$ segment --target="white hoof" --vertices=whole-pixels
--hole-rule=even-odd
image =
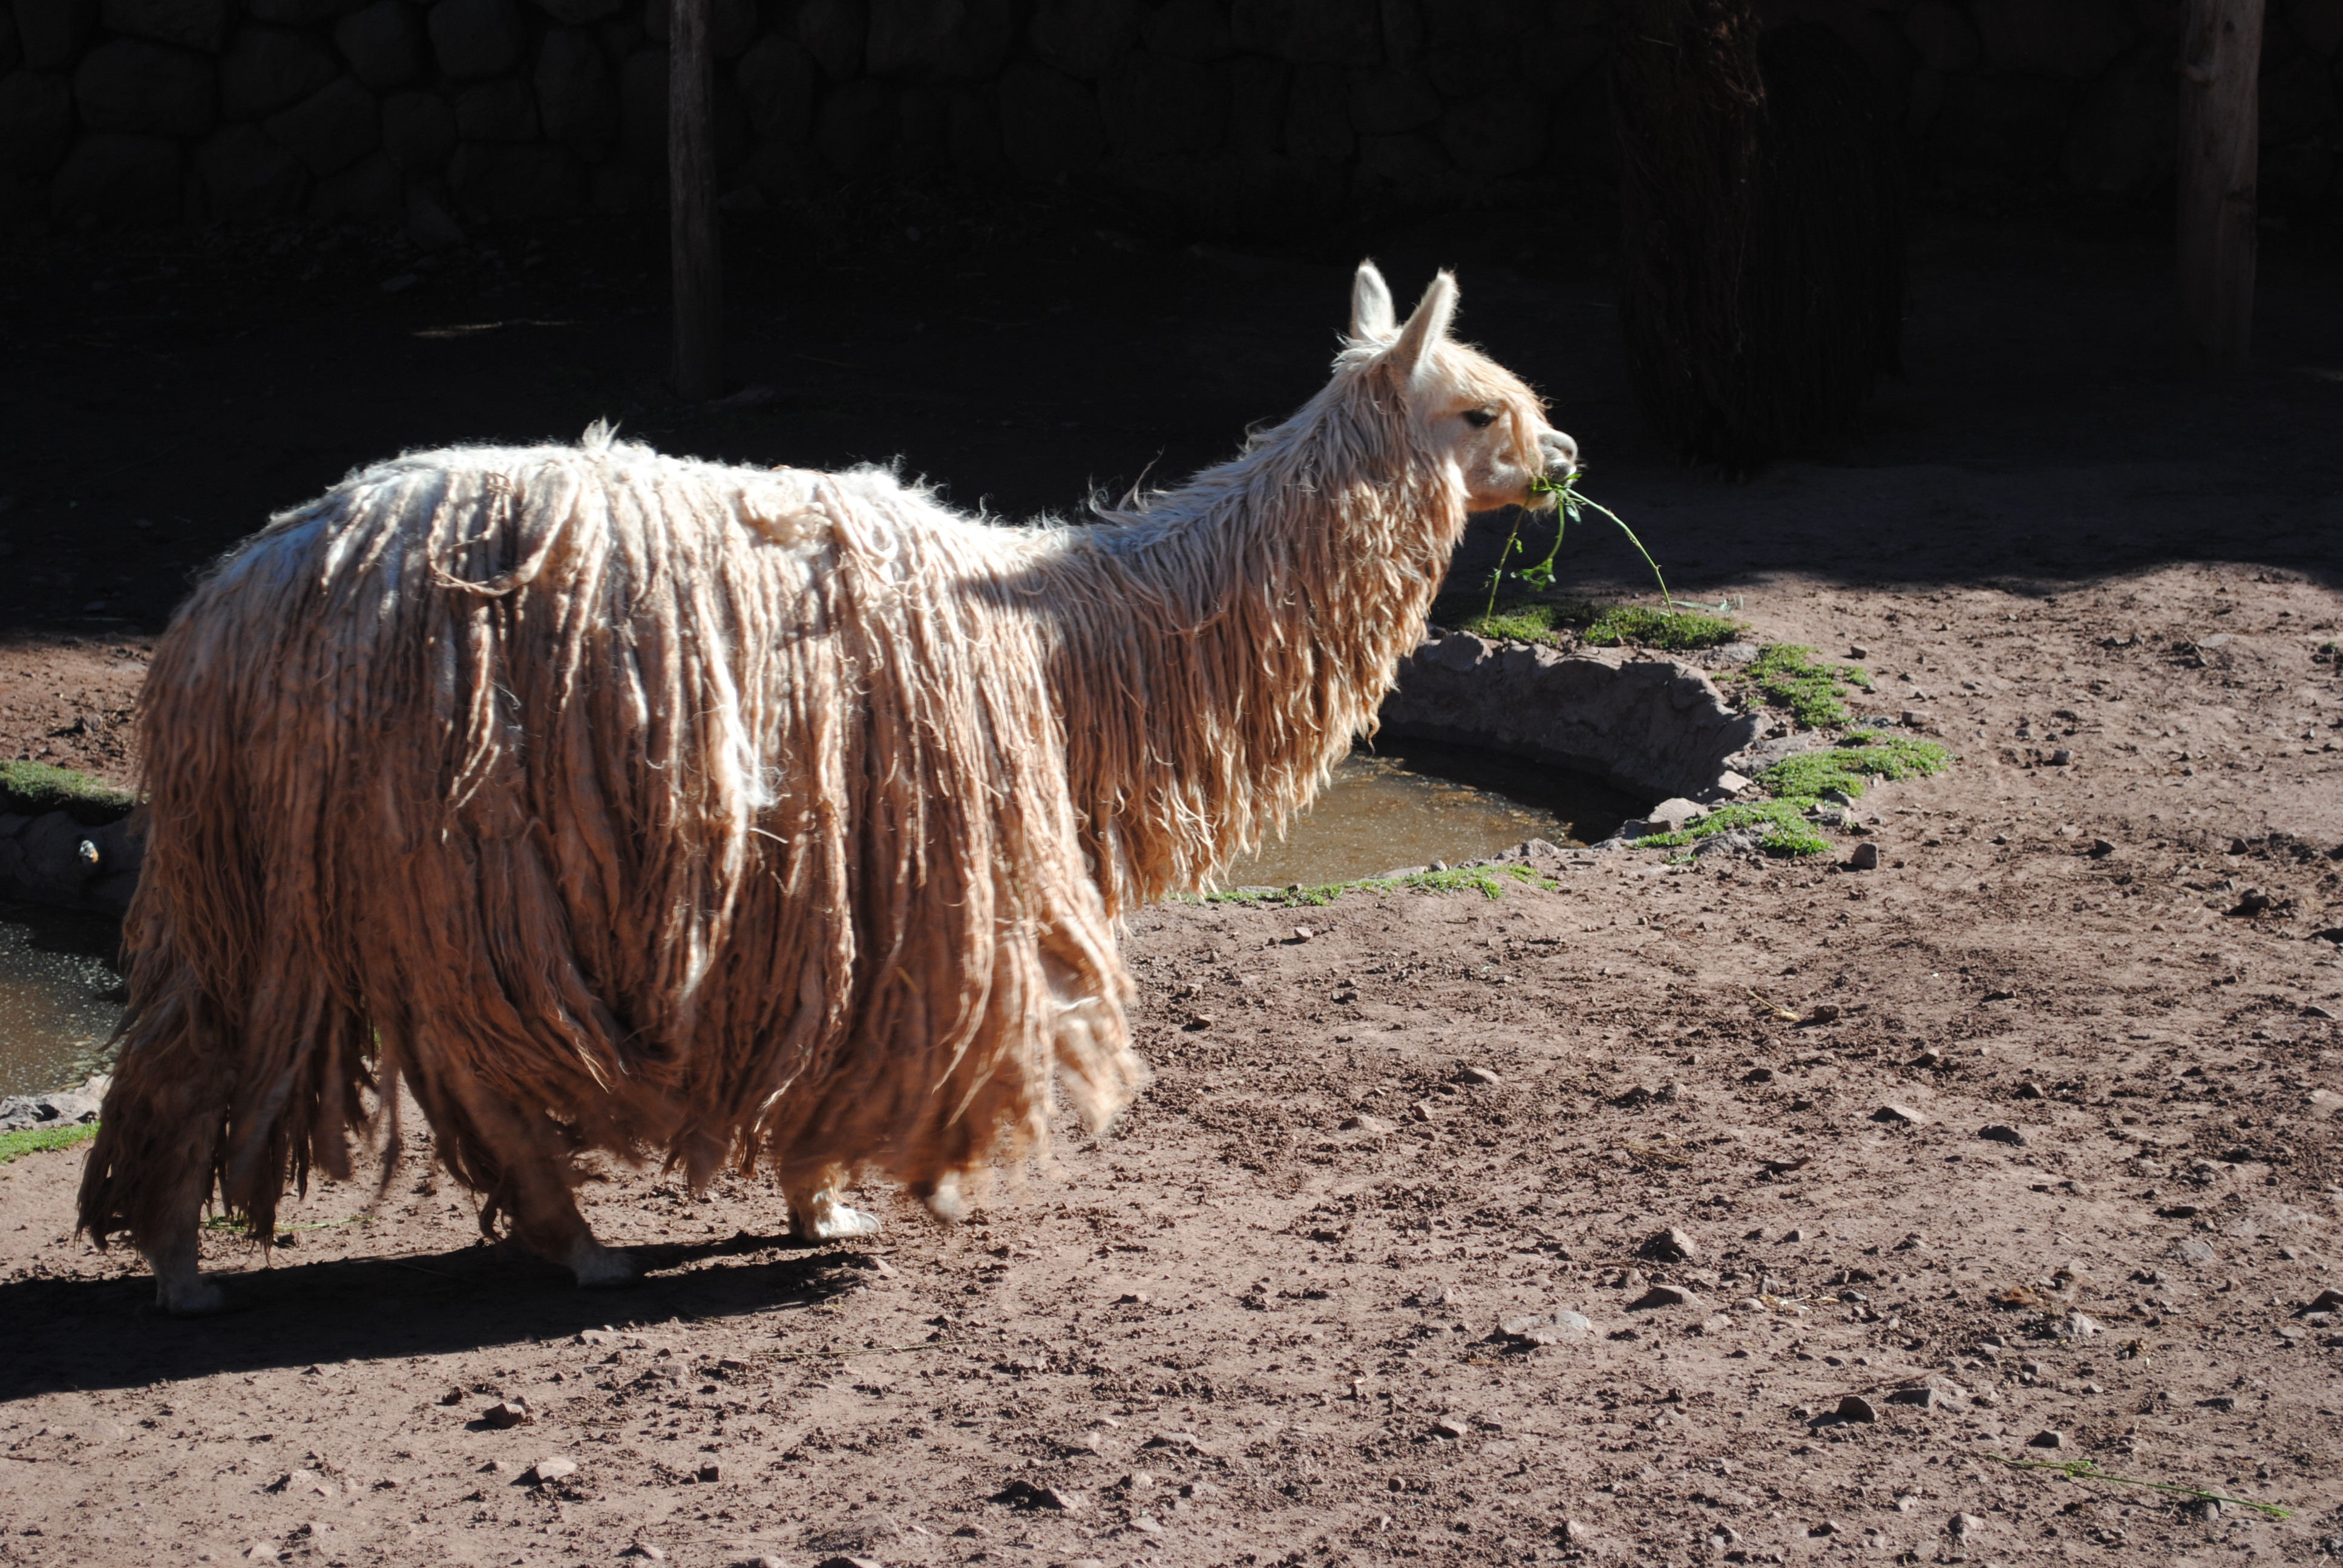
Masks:
[[[792,1205],[792,1234],[802,1240],[827,1241],[876,1234],[882,1230],[882,1221],[876,1216],[840,1202],[832,1190],[826,1188],[818,1191],[807,1203]]]
[[[947,1224],[955,1223],[966,1217],[967,1202],[961,1191],[960,1178],[957,1173],[948,1173],[938,1181],[934,1189],[923,1201],[934,1218]]]
[[[588,1237],[580,1240],[571,1250],[566,1262],[580,1288],[604,1288],[631,1283],[639,1278],[639,1270],[629,1252],[605,1248]]]
[[[156,1303],[167,1314],[176,1317],[196,1317],[211,1315],[224,1312],[228,1304],[226,1292],[216,1284],[192,1276],[184,1280],[157,1279]]]

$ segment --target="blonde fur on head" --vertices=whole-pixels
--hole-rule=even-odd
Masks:
[[[1361,269],[1349,348],[1319,397],[1233,461],[1087,527],[1009,529],[960,516],[886,472],[758,471],[664,457],[596,426],[578,447],[469,448],[402,456],[277,518],[202,583],[157,648],[140,716],[149,794],[147,868],[128,922],[132,1000],[80,1212],[93,1236],[127,1229],[163,1271],[192,1269],[194,1218],[209,1191],[266,1238],[286,1184],[349,1171],[348,1142],[405,1082],[433,1125],[437,1156],[530,1247],[573,1261],[595,1248],[569,1195],[583,1151],[664,1157],[699,1184],[724,1167],[774,1169],[795,1202],[845,1171],[888,1175],[945,1208],[990,1165],[1043,1144],[1060,1076],[1078,1112],[1102,1127],[1146,1079],[1129,1040],[1114,921],[1143,901],[1202,885],[1308,799],[1375,712],[1489,476],[1547,471],[1556,448],[1525,387],[1445,336],[1455,286],[1444,274],[1403,327],[1373,268]]]

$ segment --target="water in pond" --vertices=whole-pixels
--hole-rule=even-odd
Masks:
[[[1257,856],[1230,867],[1223,886],[1316,886],[1442,860],[1453,864],[1486,856],[1536,837],[1559,844],[1591,842],[1608,836],[1622,819],[1643,809],[1643,803],[1587,778],[1503,754],[1417,742],[1385,740],[1349,756],[1310,810],[1292,824],[1283,841],[1268,843]]]
[[[118,923],[106,918],[0,904],[0,1095],[37,1093],[69,1086],[92,1070],[123,1010],[123,983],[112,966],[119,934]]]
[[[1314,886],[1444,859],[1451,864],[1483,857],[1535,837],[1560,843],[1594,841],[1642,805],[1588,779],[1496,754],[1459,748],[1387,741],[1348,757],[1310,812],[1293,822],[1285,839],[1228,870],[1224,886]],[[69,1085],[91,1070],[122,1011],[123,990],[113,965],[119,928],[103,918],[0,904],[0,1095],[40,1092]]]

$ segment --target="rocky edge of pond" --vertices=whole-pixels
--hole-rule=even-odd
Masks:
[[[45,1128],[91,1124],[97,1121],[111,1076],[102,1074],[89,1078],[79,1086],[40,1094],[0,1097],[0,1134]]]

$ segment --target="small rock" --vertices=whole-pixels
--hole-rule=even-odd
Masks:
[[[1856,870],[1875,870],[1880,863],[1880,852],[1878,845],[1875,841],[1867,840],[1855,846],[1849,858],[1848,866]]]
[[[2308,1312],[2326,1312],[2343,1309],[2343,1290],[2328,1289],[2308,1302],[2305,1310]]]
[[[2334,1020],[2338,1015],[2323,1006],[2314,1003],[2303,1005],[2298,1015],[2308,1019],[2321,1020]]]
[[[1128,1292],[1121,1294],[1116,1298],[1115,1304],[1123,1305],[1148,1305],[1151,1298],[1146,1292]]]
[[[1340,1124],[1340,1130],[1354,1131],[1373,1135],[1387,1134],[1396,1131],[1396,1123],[1366,1112],[1362,1112],[1344,1119]]]
[[[1453,1441],[1462,1439],[1469,1434],[1469,1425],[1459,1417],[1442,1417],[1433,1423],[1431,1430],[1433,1435]]]
[[[1947,1523],[1947,1533],[1959,1540],[1971,1541],[1980,1538],[1986,1529],[1987,1522],[1981,1516],[1966,1513],[1956,1513]]]
[[[1628,1304],[1628,1311],[1642,1311],[1673,1307],[1688,1308],[1705,1312],[1705,1307],[1697,1295],[1683,1287],[1668,1284],[1654,1284],[1635,1300]]]
[[[2094,840],[2089,852],[2093,858],[2103,859],[2112,855],[2116,850],[2116,844],[2106,839],[2100,838]]]
[[[1594,1540],[1594,1529],[1587,1523],[1575,1519],[1566,1518],[1558,1528],[1558,1535],[1563,1544],[1583,1546]]]
[[[1680,1229],[1674,1227],[1654,1233],[1638,1247],[1638,1255],[1652,1260],[1669,1262],[1691,1262],[1697,1255],[1697,1246],[1692,1238]]]
[[[837,1554],[820,1560],[814,1568],[883,1568],[878,1560],[860,1555]]]
[[[489,1406],[481,1412],[480,1420],[492,1428],[508,1429],[528,1423],[533,1418],[525,1400],[516,1399],[503,1401]]]
[[[2101,1324],[2079,1312],[2071,1312],[2051,1324],[2053,1335],[2065,1339],[2082,1339],[2093,1336],[2104,1331]]]
[[[466,1397],[465,1391],[459,1387],[450,1386],[436,1397],[436,1402],[441,1406],[454,1406],[461,1403]]]
[[[2055,1450],[2067,1446],[2065,1434],[2055,1429],[2044,1429],[2027,1440],[2026,1446]]]
[[[1988,1124],[1981,1129],[1977,1135],[1979,1139],[2016,1147],[2026,1147],[2029,1141],[2016,1128],[2004,1124]]]
[[[2038,1084],[2029,1081],[2024,1081],[2019,1084],[2014,1093],[2014,1097],[2022,1100],[2038,1101],[2046,1097]]]
[[[1295,926],[1292,931],[1292,939],[1297,942],[1306,942],[1312,940],[1316,934],[1312,928],[1306,926]]]
[[[1013,1480],[1001,1492],[993,1495],[992,1500],[1017,1508],[1069,1513],[1079,1512],[1087,1507],[1088,1500],[1084,1493],[1066,1488],[1038,1487],[1021,1479]]]
[[[1870,1119],[1875,1121],[1886,1124],[1915,1125],[1922,1123],[1926,1119],[1923,1113],[1916,1109],[1889,1101],[1875,1111]]]
[[[699,1464],[695,1473],[697,1480],[703,1483],[712,1483],[720,1480],[720,1465],[713,1461]]]
[[[1460,1068],[1453,1076],[1453,1081],[1463,1084],[1474,1085],[1494,1085],[1501,1081],[1498,1075],[1487,1068],[1473,1065],[1466,1065]]]
[[[1866,659],[1869,656],[1869,651],[1866,646],[1856,643],[1849,645],[1846,658],[1853,659]]]
[[[1676,832],[1709,815],[1707,809],[1684,798],[1672,798],[1652,808],[1645,815],[1645,820],[1651,823],[1654,832]]]
[[[638,1558],[651,1561],[664,1561],[668,1554],[665,1550],[650,1543],[637,1542],[625,1548],[618,1554],[622,1557]]]
[[[2070,765],[2073,760],[2073,752],[2066,748],[2054,750],[2047,760],[2050,766],[2062,767]]]
[[[525,1477],[540,1484],[554,1483],[576,1475],[578,1471],[578,1463],[565,1457],[548,1456],[537,1462]]]
[[[1775,1081],[1775,1075],[1772,1070],[1761,1066],[1751,1070],[1743,1075],[1741,1081],[1754,1085],[1769,1083]]]
[[[1844,1422],[1872,1422],[1877,1421],[1877,1412],[1869,1401],[1857,1394],[1848,1394],[1842,1397],[1836,1408],[1836,1416]]]
[[[1821,1538],[1833,1536],[1841,1533],[1842,1527],[1837,1522],[1827,1519],[1809,1528],[1806,1534],[1811,1538]]]
[[[2197,1237],[2183,1237],[2175,1241],[2164,1255],[2184,1262],[2201,1263],[2214,1261],[2218,1254],[2210,1243]]]
[[[1591,1334],[1594,1326],[1587,1317],[1574,1311],[1557,1310],[1510,1318],[1500,1323],[1500,1332],[1508,1337],[1524,1341],[1534,1345],[1548,1345],[1583,1340]]]
[[[1842,1009],[1838,1004],[1825,1002],[1815,1004],[1803,1021],[1811,1024],[1826,1024],[1838,1021],[1842,1015]]]
[[[1433,1110],[1429,1101],[1420,1101],[1410,1107],[1408,1114],[1410,1119],[1421,1123],[1427,1123],[1433,1121]]]

